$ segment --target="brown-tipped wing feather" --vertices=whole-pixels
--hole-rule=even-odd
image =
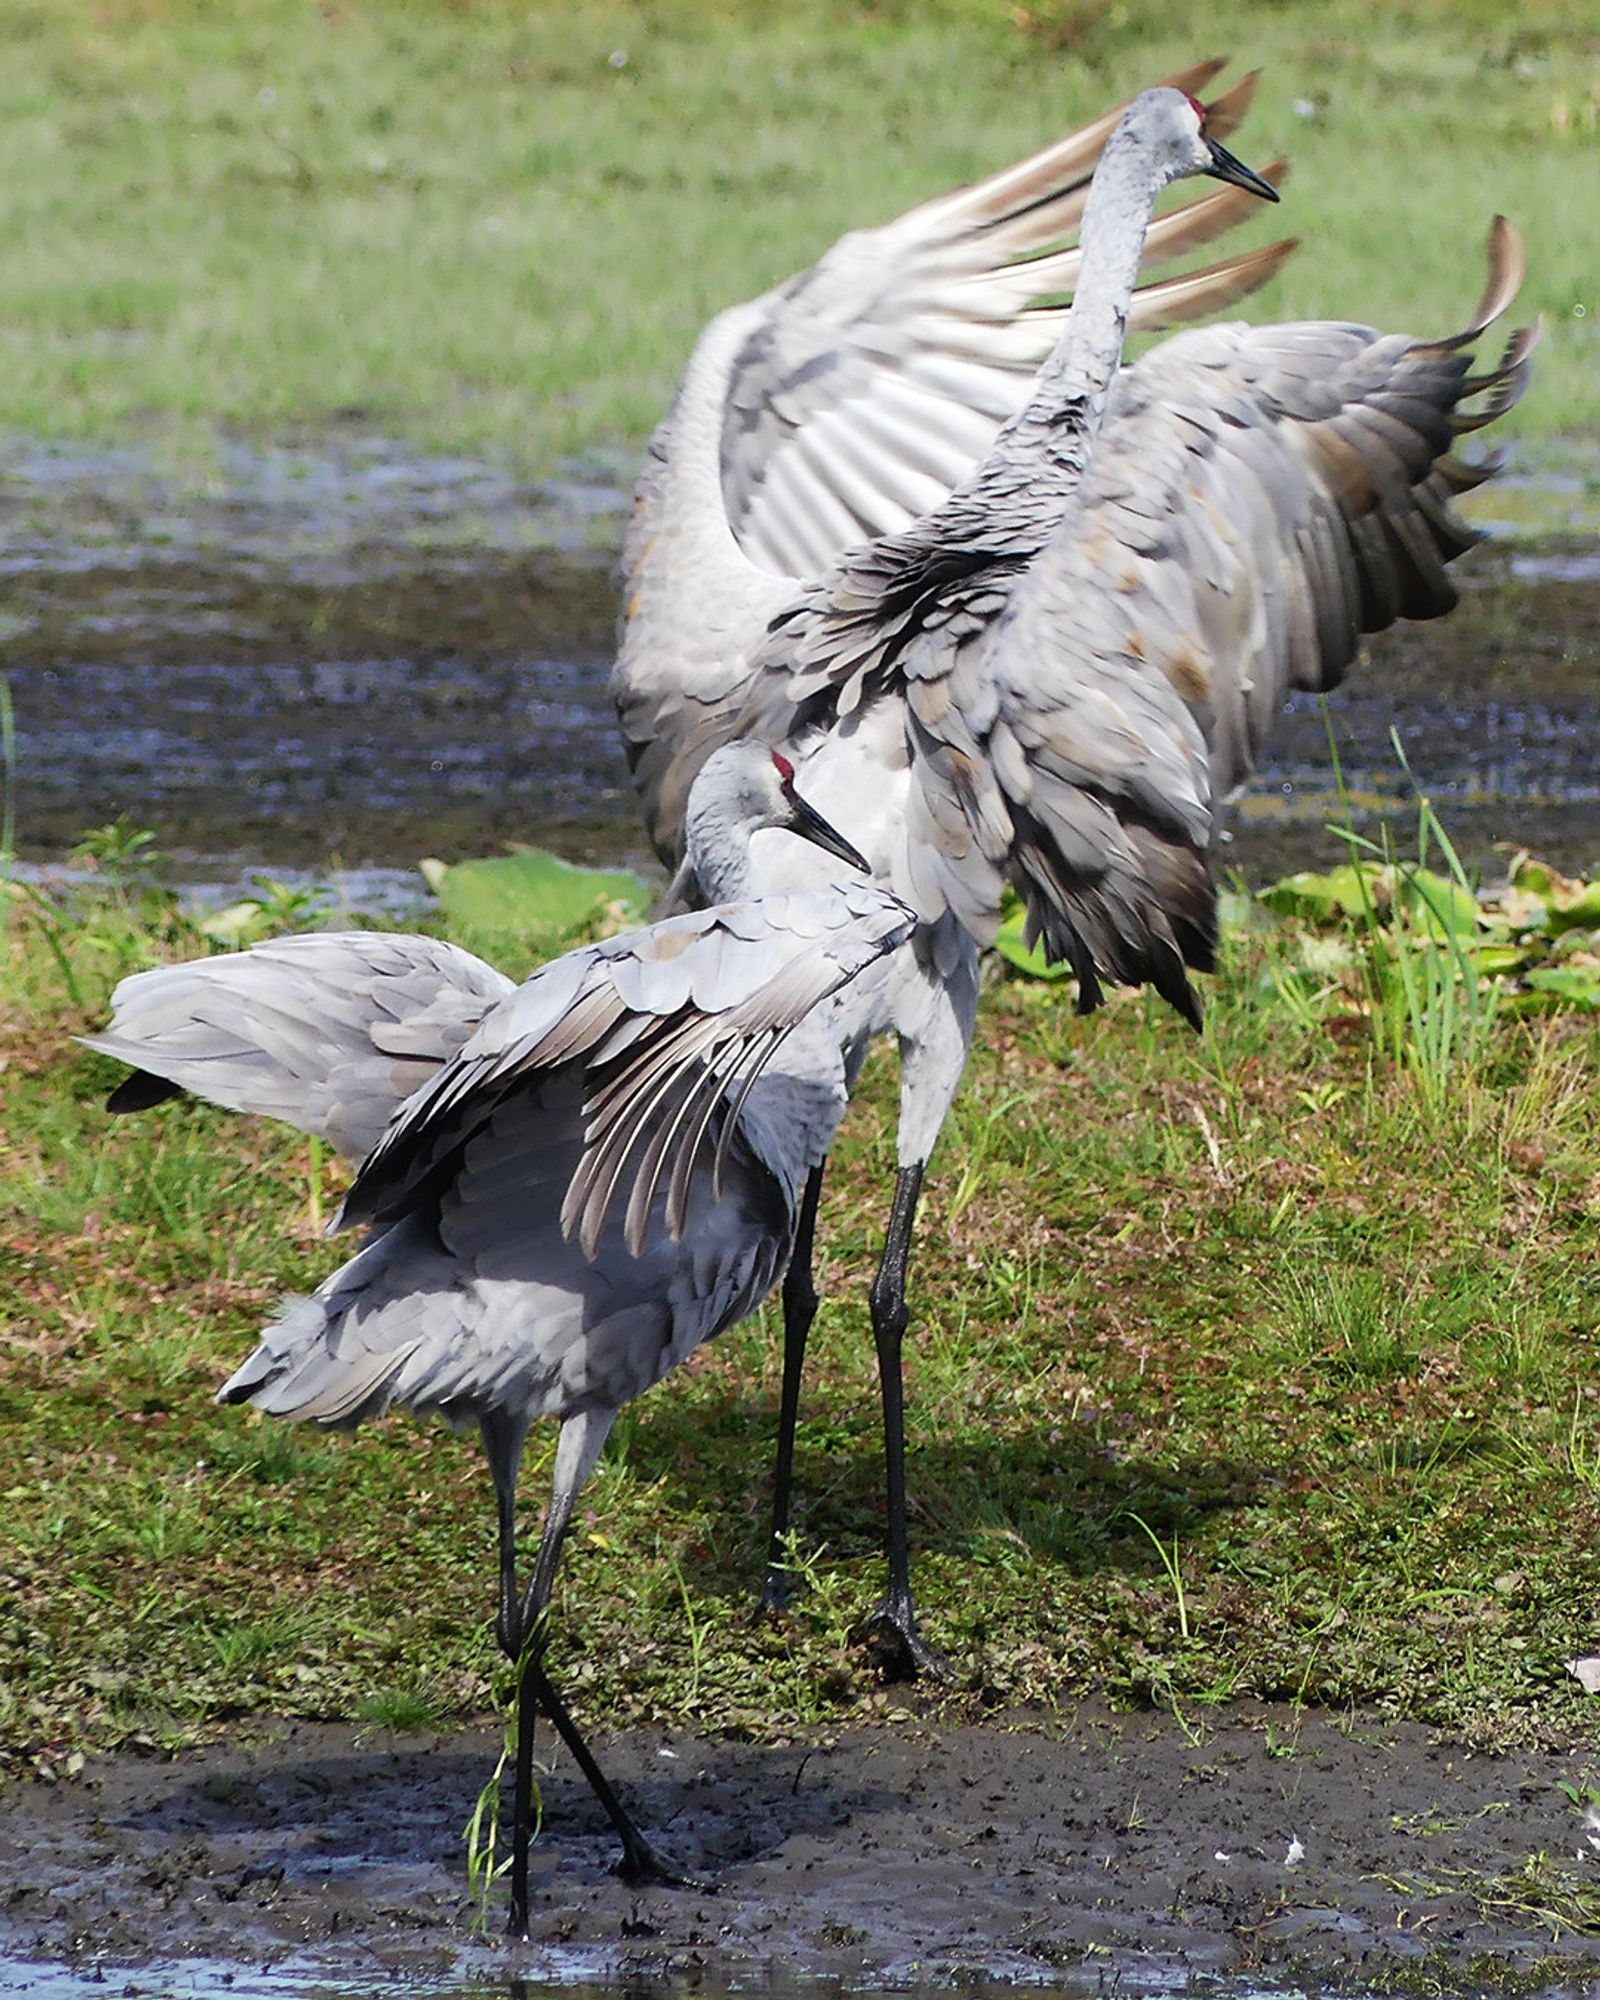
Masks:
[[[1176,337],[1118,376],[1098,443],[1075,468],[1068,432],[1053,465],[1002,449],[927,522],[848,554],[777,621],[738,727],[781,740],[809,721],[831,728],[864,701],[903,698],[917,782],[908,832],[909,869],[924,915],[949,906],[980,938],[993,930],[1004,880],[1015,884],[1052,956],[1073,963],[1089,1006],[1100,981],[1148,980],[1192,1018],[1195,1006],[1182,968],[1209,964],[1214,921],[1205,859],[1212,793],[1245,777],[1286,688],[1333,686],[1368,631],[1446,611],[1456,600],[1444,566],[1474,539],[1447,503],[1483,475],[1448,455],[1455,436],[1501,414],[1521,392],[1534,335],[1515,333],[1497,368],[1471,377],[1465,351],[1510,300],[1522,270],[1516,232],[1498,218],[1490,234],[1488,287],[1463,333],[1431,343],[1340,324],[1198,330]]]
[[[1213,328],[1176,336],[1121,376],[1076,509],[1039,566],[1037,581],[1097,658],[1154,663],[1200,720],[1210,747],[1213,788],[1226,793],[1248,776],[1287,688],[1329,689],[1353,661],[1362,637],[1403,618],[1437,617],[1457,601],[1445,566],[1476,538],[1450,510],[1449,499],[1488,475],[1450,456],[1455,437],[1504,413],[1523,388],[1534,335],[1514,333],[1497,367],[1472,378],[1464,351],[1510,303],[1523,270],[1520,241],[1502,218],[1490,230],[1488,286],[1466,329],[1436,343],[1335,324]],[[1027,699],[1027,676],[1017,672],[1011,700]]]
[[[1061,244],[1079,228],[1094,167],[1122,107],[994,176],[840,240],[816,265],[773,293],[729,372],[722,430],[722,490],[729,523],[746,553],[774,574],[815,577],[844,547],[905,528],[967,477],[1026,394],[1035,370],[1061,334],[1065,303],[1077,281],[1081,252]],[[1201,282],[1154,284],[1136,290],[1128,319],[1133,332],[1177,324],[1236,300],[1269,277],[1291,245],[1214,265]],[[1222,235],[1253,215],[1254,197],[1225,188],[1187,200],[1149,229],[1142,268],[1148,272]],[[1224,137],[1247,111],[1257,80],[1252,73],[1211,105],[1207,130]],[[1171,80],[1184,90],[1202,89],[1222,65],[1206,62]],[[1266,170],[1274,184],[1287,172],[1280,159]]]

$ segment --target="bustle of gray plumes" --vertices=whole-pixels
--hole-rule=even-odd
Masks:
[[[293,1302],[219,1394],[276,1413],[345,1426],[394,1405],[460,1420],[504,1411],[518,1437],[538,1414],[609,1416],[765,1296],[784,1267],[798,1188],[826,1150],[845,1101],[843,1061],[824,1003],[904,941],[913,918],[889,892],[857,877],[826,888],[748,897],[572,951],[515,987],[468,954],[430,940],[371,933],[308,936],[134,977],[117,990],[111,1027],[93,1045],[221,1103],[259,1110],[368,1155],[338,1221],[369,1226],[368,1243],[309,1298]],[[749,826],[717,818],[728,852],[711,874],[752,887]],[[777,786],[767,752],[746,746],[722,756]]]

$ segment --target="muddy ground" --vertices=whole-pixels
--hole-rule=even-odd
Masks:
[[[1421,1727],[1252,1709],[1187,1720],[1088,1709],[1013,1725],[935,1729],[911,1717],[773,1748],[638,1732],[605,1745],[605,1760],[672,1862],[705,1878],[705,1890],[627,1889],[608,1872],[614,1849],[598,1812],[563,1753],[544,1785],[547,1828],[536,1854],[532,1941],[516,1947],[474,1928],[461,1833],[498,1745],[487,1731],[394,1740],[329,1725],[282,1725],[244,1747],[96,1762],[76,1782],[0,1794],[0,1960],[61,1959],[128,1965],[202,1958],[319,1967],[335,1978],[686,1975],[709,1984],[805,1973],[851,1980],[950,1980],[973,1974],[1181,1992],[1191,1975],[1254,1974],[1254,1989],[1526,1991],[1557,1980],[1580,1992],[1600,1973],[1600,1945],[1506,1904],[1505,1880],[1535,1856],[1546,1905],[1600,1867],[1565,1781],[1581,1796],[1597,1761],[1594,1747],[1495,1758],[1443,1743]]]
[[[252,868],[411,869],[423,853],[456,860],[518,838],[549,844],[578,860],[647,859],[606,685],[618,603],[613,566],[631,482],[525,488],[484,464],[420,457],[370,439],[363,445],[231,452],[210,495],[185,499],[131,455],[60,448],[0,462],[0,665],[16,705],[16,770],[11,801],[22,856],[57,861],[84,830],[124,813],[154,830],[184,881],[232,880]],[[1475,550],[1453,570],[1464,599],[1454,616],[1384,634],[1333,701],[1353,810],[1369,832],[1387,809],[1408,852],[1416,817],[1389,739],[1394,727],[1465,857],[1495,872],[1497,842],[1528,846],[1580,874],[1596,863],[1600,800],[1594,765],[1600,567],[1589,534]],[[1255,881],[1331,859],[1324,823],[1338,814],[1322,717],[1313,697],[1291,696],[1219,857]]]

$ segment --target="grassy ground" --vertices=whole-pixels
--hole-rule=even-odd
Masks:
[[[1591,12],[1576,1],[1418,0],[1376,11],[1363,0],[1290,0],[1271,8],[1101,0],[889,0],[872,8],[799,0],[781,8],[694,0],[531,7],[492,0],[213,0],[15,0],[0,12],[0,210],[8,250],[0,332],[0,429],[98,439],[149,437],[200,477],[217,427],[265,435],[355,421],[437,448],[498,451],[535,472],[574,452],[633,451],[659,414],[700,323],[813,258],[838,233],[997,165],[1187,60],[1226,49],[1268,74],[1240,148],[1252,160],[1288,148],[1296,165],[1285,207],[1252,227],[1301,235],[1303,252],[1250,310],[1264,316],[1338,315],[1437,332],[1455,327],[1477,291],[1482,231],[1497,207],[1517,219],[1530,243],[1527,305],[1550,319],[1538,383],[1515,422],[1526,439],[1578,430],[1592,415],[1600,222],[1591,193],[1600,68]]]
[[[1479,1057],[1455,1061],[1441,1097],[1378,1056],[1354,998],[1334,980],[1311,1001],[1284,968],[1318,956],[1290,929],[1236,935],[1200,1041],[1139,997],[1078,1022],[1057,988],[997,986],[955,1124],[937,1159],[919,1245],[908,1369],[918,1578],[929,1633],[962,1667],[948,1714],[1101,1692],[1175,1707],[1192,1727],[1224,1696],[1256,1694],[1430,1718],[1487,1744],[1592,1731],[1596,1713],[1562,1668],[1600,1636],[1600,1015],[1497,1022]],[[98,899],[52,933],[14,907],[0,991],[0,1428],[7,1439],[0,1521],[0,1756],[14,1768],[58,1769],[89,1746],[172,1741],[258,1711],[362,1718],[407,1727],[483,1709],[493,1682],[491,1493],[475,1444],[398,1419],[347,1438],[277,1426],[209,1401],[282,1289],[309,1285],[342,1254],[317,1235],[337,1188],[300,1139],[185,1103],[114,1123],[99,1108],[115,1066],[71,1047],[122,970],[202,944],[165,906]],[[852,1116],[824,1211],[824,1292],[801,1445],[803,1591],[787,1628],[751,1625],[778,1391],[774,1316],[732,1332],[624,1419],[590,1488],[564,1578],[556,1658],[583,1715],[600,1725],[652,1717],[753,1735],[895,1705],[848,1636],[879,1588],[879,1446],[864,1290],[892,1165],[892,1064],[879,1061]]]

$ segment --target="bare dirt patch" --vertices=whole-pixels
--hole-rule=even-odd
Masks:
[[[545,1783],[546,1831],[536,1856],[533,1941],[518,1947],[474,1926],[460,1833],[498,1744],[488,1731],[395,1740],[328,1725],[288,1724],[242,1747],[93,1762],[76,1783],[15,1787],[0,1797],[0,1957],[11,1960],[310,1962],[329,1974],[695,1975],[722,1981],[797,1973],[868,1981],[978,1974],[1047,1981],[1115,1967],[1125,1992],[1203,1972],[1374,1990],[1446,1973],[1478,1992],[1592,1976],[1600,1943],[1566,1930],[1599,1868],[1579,1810],[1594,1750],[1490,1756],[1447,1744],[1419,1726],[1249,1709],[1187,1733],[1169,1718],[1085,1708],[1068,1717],[934,1731],[913,1719],[766,1748],[636,1731],[605,1745],[606,1760],[665,1854],[705,1878],[706,1890],[631,1890],[609,1874],[613,1845],[581,1782],[562,1757]]]

